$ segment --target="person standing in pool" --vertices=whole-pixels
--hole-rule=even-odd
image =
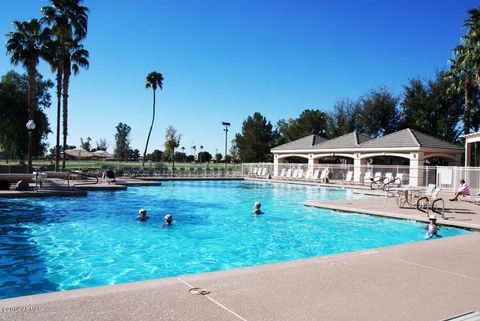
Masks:
[[[252,213],[256,215],[258,215],[263,214],[263,213],[260,208],[261,208],[261,203],[259,202],[255,202],[254,205],[253,211]]]
[[[438,227],[436,223],[436,216],[434,215],[430,215],[429,218],[429,223],[427,226],[428,231],[427,232],[425,236],[426,239],[434,238],[436,237],[440,237],[438,234]]]
[[[173,224],[173,216],[170,214],[166,214],[165,218],[164,216],[164,221],[163,228],[170,226]]]
[[[144,208],[140,209],[137,217],[137,220],[142,222],[146,221],[149,217],[148,218],[147,212]]]

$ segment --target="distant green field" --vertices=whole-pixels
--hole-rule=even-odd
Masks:
[[[66,168],[70,170],[93,169],[103,169],[110,168],[116,170],[122,170],[126,168],[133,169],[141,169],[141,162],[134,162],[100,161],[78,160],[66,161]],[[204,163],[191,163],[175,162],[175,169],[185,168],[188,171],[191,167],[198,168],[217,168],[219,169],[224,167],[224,163],[215,163],[211,162],[210,164]],[[146,162],[145,167],[150,169],[161,168],[167,168],[170,172],[172,169],[172,163],[156,162],[158,163]],[[8,163],[4,160],[0,160],[0,167],[2,167],[2,172],[9,172],[8,167],[12,168],[22,166],[19,161],[14,161],[10,160]],[[45,168],[49,166],[53,166],[55,162],[40,160],[34,160],[32,163],[34,168]],[[231,169],[234,171],[241,171],[241,164],[227,164],[227,169]]]

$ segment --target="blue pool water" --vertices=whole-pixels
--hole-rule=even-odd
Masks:
[[[301,204],[306,200],[362,198],[346,190],[284,184],[277,184],[236,181],[194,182],[168,182],[156,187],[133,187],[121,192],[91,192],[87,198],[49,198],[0,200],[0,298],[119,283],[277,262],[423,240],[426,224],[305,207]],[[463,229],[443,228],[439,231],[444,237],[469,233]],[[175,224],[169,228],[162,228],[163,218],[166,212],[174,214]],[[146,222],[135,221],[138,210],[143,207],[149,211],[150,219]],[[265,215],[255,216],[251,214],[253,202],[259,200]]]

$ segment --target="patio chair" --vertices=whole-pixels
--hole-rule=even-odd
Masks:
[[[297,174],[297,179],[303,179],[304,177],[304,171],[303,169],[299,169],[298,173]]]
[[[155,167],[154,172],[154,176],[160,176],[162,172],[162,169],[157,167]]]
[[[404,174],[402,173],[397,173],[395,178],[394,183],[395,185],[400,186],[403,184],[403,178]]]
[[[320,177],[321,182],[324,183],[328,183],[329,181],[329,177],[328,179],[329,174],[329,170],[330,169],[326,168],[322,170]]]
[[[399,205],[400,197],[400,196],[396,190],[395,189],[391,189],[387,186],[384,190],[385,194],[385,199],[384,206],[382,207],[386,207],[387,204],[389,199],[393,199],[395,205]]]
[[[371,171],[367,171],[365,174],[364,179],[364,183],[365,185],[369,185],[371,182],[372,177],[372,173]]]
[[[459,199],[466,202],[475,204],[476,205],[480,205],[480,195],[461,195],[461,197]]]
[[[252,172],[251,172],[249,176],[253,177],[257,176],[257,173],[258,169],[259,168],[255,167]],[[218,174],[218,169],[214,168],[216,169],[216,173]]]
[[[311,169],[307,169],[305,176],[305,180],[306,178],[307,180],[312,178],[312,171]]]
[[[345,177],[344,182],[349,183],[353,182],[352,181],[353,175],[353,171],[347,171],[347,173]]]
[[[210,168],[206,168],[205,172],[205,176],[207,177],[211,176],[211,169]]]
[[[290,168],[286,171],[285,178],[290,179],[292,176],[292,169]]]
[[[217,177],[219,173],[218,168],[214,167],[216,168],[213,168],[213,173],[214,177]]]
[[[181,167],[180,170],[180,176],[184,177],[186,175],[186,171],[184,167]]]
[[[389,172],[388,171],[385,175],[385,176],[383,183],[385,184],[389,184],[392,180],[393,182],[393,173]]]
[[[318,170],[315,170],[313,174],[312,179],[317,180],[315,179],[319,179],[320,173],[320,169],[316,169]]]
[[[195,168],[194,167],[190,167],[189,170],[189,176],[192,177],[195,175]]]
[[[220,170],[220,176],[223,177],[225,176],[225,170],[226,169],[222,168]],[[264,168],[264,172],[266,172],[266,168]]]
[[[281,171],[281,172],[279,177],[285,177],[286,172],[286,168],[283,168]]]
[[[441,188],[437,188],[432,192],[430,197],[426,196],[420,197],[417,201],[416,207],[418,211],[424,212],[428,216],[430,210],[435,213],[440,215],[444,218],[445,218],[445,214],[444,212],[445,206],[443,198],[439,197],[438,196],[438,195],[441,190]],[[437,207],[437,203],[441,204],[441,212],[439,207]]]
[[[294,169],[293,173],[291,177],[292,179],[296,179],[298,174],[298,169]]]

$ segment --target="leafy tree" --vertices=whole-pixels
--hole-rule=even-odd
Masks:
[[[221,153],[217,153],[216,155],[215,153],[215,159],[218,163],[219,162],[222,160],[223,156]]]
[[[278,143],[283,143],[288,142],[310,135],[314,134],[318,135],[325,136],[327,131],[328,125],[328,116],[323,112],[319,110],[315,110],[305,109],[300,115],[297,119],[290,119],[287,121],[283,120],[283,119],[277,122],[277,129],[281,139]]]
[[[239,157],[239,150],[237,145],[235,139],[233,139],[231,140],[230,151],[229,149],[230,155],[233,159],[233,161],[236,161]]]
[[[129,149],[128,152],[128,158],[129,160],[138,161],[140,157],[140,151],[137,149]]]
[[[29,80],[27,75],[21,75],[14,71],[10,71],[5,75],[1,77],[0,84],[0,150],[2,150],[11,158],[23,158],[26,154],[28,138],[28,134],[25,125],[29,119],[28,107],[28,102]],[[48,90],[54,85],[50,80],[44,81],[42,76],[37,73],[35,84],[36,84],[35,93],[36,93],[35,104],[38,108],[35,113],[34,120],[36,127],[32,134],[32,156],[38,156],[43,155],[46,150],[47,145],[44,141],[50,131],[48,120],[46,114],[42,111],[50,106],[52,100]]]
[[[163,160],[163,152],[157,149],[152,152],[152,153],[147,155],[147,160],[150,160],[154,162],[159,162]]]
[[[155,116],[155,107],[156,91],[157,87],[161,89],[163,89],[163,81],[164,79],[162,74],[158,72],[152,72],[147,75],[146,80],[146,88],[152,88],[153,92],[153,112],[151,125],[149,131],[147,138],[144,152],[143,156],[142,167],[144,166],[145,158],[152,129],[154,124]]]
[[[226,155],[225,157],[225,161],[226,163],[230,163],[232,161],[232,157],[230,155]]]
[[[53,72],[56,72],[57,92],[57,122],[56,145],[60,146],[60,128],[61,98],[67,101],[68,107],[68,87],[66,94],[63,86],[65,83],[65,74],[69,78],[71,72],[70,67],[72,60],[76,64],[75,60],[80,62],[78,66],[85,67],[84,57],[88,58],[88,53],[81,48],[80,41],[86,38],[88,27],[88,8],[81,5],[82,0],[51,0],[51,6],[46,6],[41,9],[44,15],[44,20],[50,25],[54,39],[50,44],[49,52],[50,56],[49,62]],[[65,147],[67,134],[66,135],[65,126],[68,130],[68,119],[66,123],[64,118],[68,118],[68,111],[64,112],[63,116],[64,120],[64,151]],[[55,166],[57,171],[59,168],[59,163],[60,155],[59,152],[56,156]],[[67,87],[70,80],[67,80]],[[76,52],[75,57],[71,57]],[[58,147],[56,151],[61,151]],[[79,72],[74,70],[75,74]],[[65,153],[63,158],[65,160]],[[63,167],[65,166],[63,160]]]
[[[209,152],[205,151],[203,151],[198,154],[198,156],[199,160],[205,162],[209,162],[211,161],[213,157],[212,156]]]
[[[114,153],[118,160],[127,160],[129,155],[128,153],[130,149],[130,137],[131,127],[124,123],[120,122],[116,127],[116,131],[115,137],[116,147]]]
[[[195,160],[195,156],[193,155],[188,155],[186,158],[186,162],[191,162],[192,164]]]
[[[333,109],[328,115],[329,125],[328,133],[326,136],[330,138],[338,137],[349,133],[355,130],[362,132],[361,124],[359,120],[359,115],[361,115],[359,103],[348,98],[344,98],[339,100],[334,104]]]
[[[183,162],[185,161],[187,156],[186,155],[185,153],[181,152],[175,152],[175,161],[178,162]]]
[[[40,58],[48,59],[47,50],[46,45],[49,43],[51,34],[50,29],[42,27],[42,23],[37,19],[32,19],[27,22],[13,21],[14,31],[7,33],[7,39],[6,47],[7,51],[11,56],[11,63],[14,65],[22,64],[27,69],[28,81],[28,119],[35,120],[36,116],[35,114],[37,107],[37,94],[36,92],[37,86],[36,82],[37,78],[37,68]],[[28,165],[28,169],[31,170],[32,160],[32,155],[29,153]]]
[[[87,137],[84,141],[83,138],[80,138],[81,143],[81,147],[87,151],[91,151],[91,143],[92,139],[89,137]]]
[[[96,143],[96,150],[101,150],[106,151],[108,146],[107,143],[106,139],[102,138],[100,138]]]
[[[461,94],[447,94],[447,90],[451,85],[444,72],[438,72],[435,80],[426,82],[419,79],[411,79],[408,84],[404,86],[404,97],[401,104],[402,128],[413,128],[448,141],[452,143],[456,143],[461,132],[458,129],[458,120],[462,112],[462,98]]]
[[[174,160],[175,148],[176,148],[180,145],[181,135],[177,134],[177,130],[171,126],[169,126],[166,130],[164,147],[165,145],[165,157],[172,160],[172,167],[174,167],[174,163],[175,159]]]
[[[384,87],[380,87],[380,88],[372,90],[364,96],[360,98],[359,102],[361,110],[361,125],[365,133],[373,137],[378,137],[392,133],[398,130],[400,123],[398,105],[399,99]]]
[[[273,145],[275,137],[275,133],[272,129],[271,123],[267,122],[266,118],[256,111],[253,116],[249,116],[243,123],[241,134],[236,134],[235,140],[239,149],[240,159],[244,162],[258,162],[271,160],[270,150]]]

